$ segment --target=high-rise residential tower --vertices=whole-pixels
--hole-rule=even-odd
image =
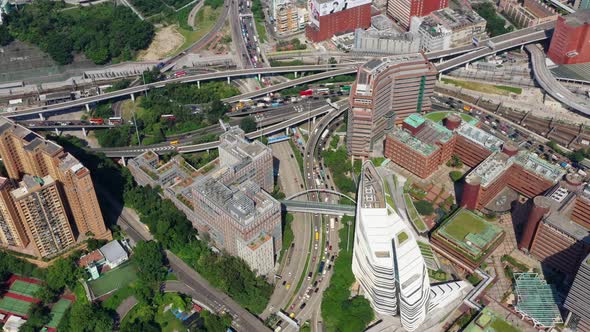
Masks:
[[[18,247],[26,247],[29,242],[26,232],[17,212],[14,201],[10,193],[14,188],[11,180],[0,176],[0,243],[5,246]]]
[[[98,202],[89,170],[70,154],[65,152],[61,146],[5,118],[0,118],[0,155],[10,178],[16,180],[22,179],[24,175],[30,175],[42,178],[49,175],[55,181],[59,194],[63,196],[63,206],[71,221],[75,224],[78,235],[86,236],[91,234],[96,238],[111,239],[111,232],[106,228]]]
[[[427,111],[431,108],[430,96],[433,92],[437,71],[433,64],[428,61],[423,54],[416,53],[371,60],[360,67],[349,97],[350,106],[348,116],[348,128],[347,139],[348,151],[352,156],[367,158],[371,152],[376,141],[383,138],[384,132],[387,128],[392,128],[395,123],[399,124],[412,113]]]
[[[23,224],[40,257],[49,257],[54,256],[67,249],[75,243],[75,239],[55,181],[50,175],[43,178],[29,175],[25,175],[18,189],[13,190],[11,193]]]
[[[582,262],[578,270],[573,283],[566,298],[564,305],[570,312],[566,321],[568,327],[572,328],[576,331],[584,332],[585,331],[590,331],[590,255],[588,255]]]

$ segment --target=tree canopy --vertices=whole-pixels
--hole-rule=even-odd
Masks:
[[[138,268],[138,275],[139,279],[149,285],[159,284],[165,277],[166,271],[164,267],[164,255],[159,243],[152,241],[145,242],[141,241],[136,244],[132,258]]]
[[[485,2],[473,5],[473,9],[481,16],[487,21],[486,28],[487,31],[490,35],[492,37],[504,34],[512,31],[515,28],[512,26],[505,28],[506,21],[501,17],[497,14],[496,9],[494,3],[490,2]]]
[[[128,60],[133,58],[135,52],[148,47],[154,35],[154,27],[146,21],[141,21],[127,6],[118,6],[108,3],[63,11],[66,3],[46,0],[39,0],[21,7],[6,16],[8,31],[12,37],[35,44],[50,55],[58,64],[63,65],[72,62],[74,53],[83,53],[96,64],[105,64],[115,58],[119,60]],[[3,27],[0,31],[0,43],[6,42],[7,38]]]

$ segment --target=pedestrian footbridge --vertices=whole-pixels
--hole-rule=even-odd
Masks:
[[[331,215],[342,216],[346,215],[350,216],[354,216],[356,207],[353,205],[337,204],[318,202],[305,201],[287,200],[282,200],[281,205],[283,210],[289,212],[294,212],[313,213]]]

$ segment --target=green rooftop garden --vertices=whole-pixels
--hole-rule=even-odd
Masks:
[[[401,232],[397,234],[398,241],[399,245],[403,244],[409,237],[407,233],[403,232]]]
[[[478,120],[470,115],[469,114],[449,111],[440,111],[436,112],[430,112],[424,115],[424,118],[428,119],[434,122],[440,122],[450,114],[454,113],[458,115],[462,118],[462,120],[474,125],[478,123]]]

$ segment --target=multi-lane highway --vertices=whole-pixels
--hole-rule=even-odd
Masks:
[[[241,69],[210,73],[185,76],[128,88],[95,96],[83,98],[62,103],[44,106],[40,106],[16,111],[3,113],[3,116],[11,118],[15,117],[33,115],[41,113],[58,111],[77,107],[81,107],[106,100],[127,96],[142,92],[155,88],[160,88],[169,84],[180,83],[192,83],[220,79],[230,79],[236,77],[244,77],[268,74],[276,74],[310,72],[316,72],[334,70],[341,68],[350,68],[352,64],[339,65],[341,64],[327,64],[325,65],[312,65],[292,66],[261,68]]]

